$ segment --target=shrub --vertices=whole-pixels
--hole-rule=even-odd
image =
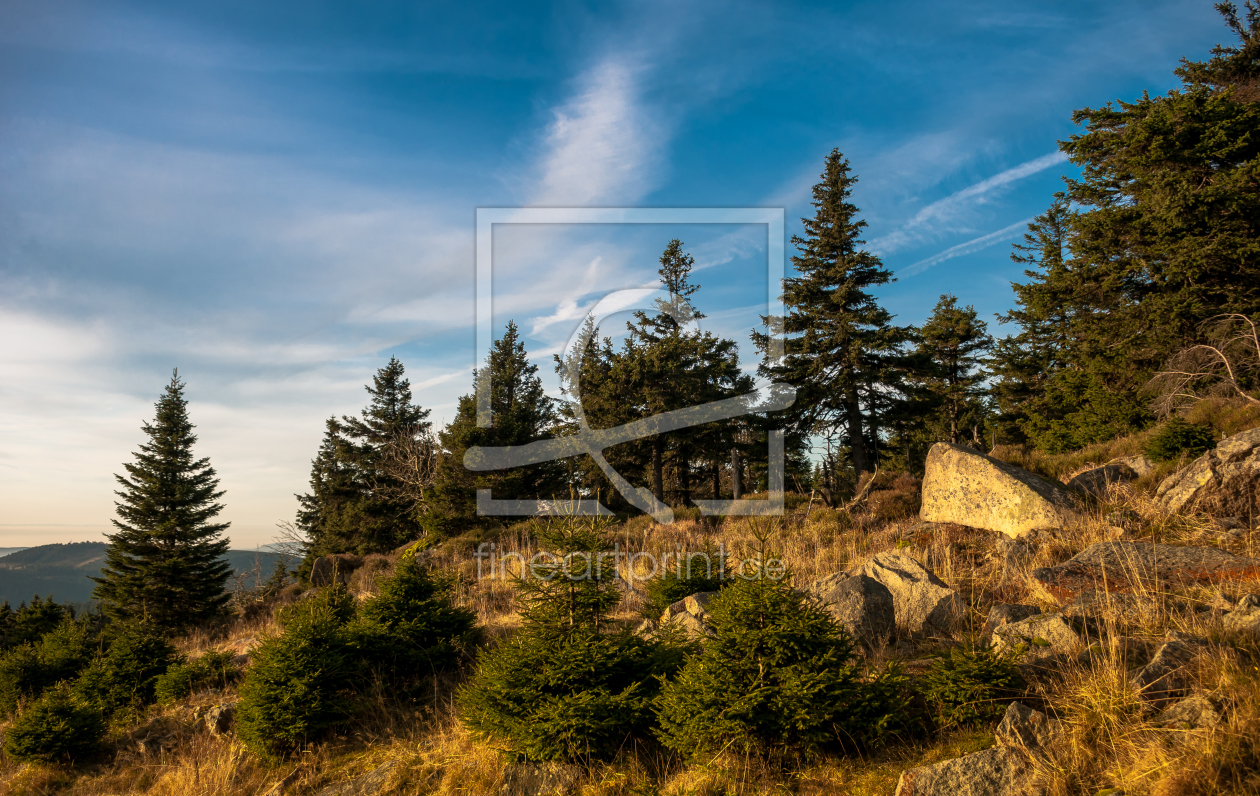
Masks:
[[[722,591],[709,605],[709,621],[715,632],[699,654],[689,658],[675,681],[666,683],[658,700],[659,737],[666,746],[691,756],[726,748],[767,753],[816,752],[827,746],[873,743],[904,728],[907,719],[899,706],[906,681],[899,669],[888,669],[872,683],[861,682],[854,664],[852,640],[830,616],[814,606],[787,583],[763,576],[738,582]]]
[[[38,696],[46,689],[56,683],[76,677],[90,659],[89,632],[84,622],[76,622],[66,618],[50,632],[46,633],[37,643],[28,643],[11,650],[0,659],[0,715],[9,715],[15,711],[21,698]]]
[[[264,640],[257,649],[240,689],[237,711],[237,734],[241,741],[257,754],[267,757],[285,755],[354,713],[353,686],[359,669],[347,634],[344,589],[333,588],[287,612],[283,633]]]
[[[96,750],[104,733],[104,720],[98,708],[75,698],[66,684],[62,683],[46,692],[18,716],[12,727],[5,733],[4,750],[13,759],[20,762],[56,762],[66,759],[82,759]]]
[[[405,559],[398,564],[393,574],[379,584],[379,592],[363,604],[359,612],[359,621],[350,628],[353,640],[366,665],[390,683],[414,682],[455,663],[461,651],[476,639],[475,617],[471,612],[452,605],[450,582],[435,578],[412,559]]]
[[[922,679],[920,689],[943,727],[974,725],[1000,717],[1007,703],[1016,698],[1023,683],[1019,670],[1010,657],[995,652],[989,647],[969,643],[952,648],[949,653],[936,661]]]
[[[1149,439],[1144,450],[1147,456],[1156,461],[1168,461],[1176,459],[1184,453],[1189,456],[1196,457],[1216,446],[1212,430],[1206,426],[1189,423],[1174,415],[1158,428]]]
[[[631,738],[648,736],[653,722],[652,706],[662,679],[678,671],[686,647],[668,638],[647,640],[624,631],[607,632],[608,614],[620,601],[615,567],[601,565],[599,554],[609,549],[603,534],[605,519],[566,517],[541,526],[537,532],[542,547],[554,555],[553,563],[535,567],[531,578],[518,582],[523,628],[511,639],[481,656],[476,674],[458,694],[460,718],[473,732],[531,760],[608,759]]]
[[[192,661],[176,663],[168,668],[165,673],[158,677],[154,685],[154,694],[157,701],[163,704],[170,704],[185,698],[194,692],[212,686],[224,687],[234,682],[239,678],[240,672],[232,663],[233,653],[211,651]]]
[[[672,560],[670,568],[659,576],[648,581],[645,585],[648,600],[643,613],[649,618],[657,620],[668,606],[693,594],[717,591],[731,582],[727,568],[727,561],[719,552],[710,546],[702,553],[692,553]]]
[[[83,702],[95,705],[107,716],[152,702],[158,677],[164,673],[175,659],[175,650],[157,628],[141,622],[129,621],[118,623],[111,628],[107,651],[92,660],[73,685],[74,695]]]

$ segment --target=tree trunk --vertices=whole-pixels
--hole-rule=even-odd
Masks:
[[[742,489],[740,464],[738,450],[732,448],[731,455],[731,467],[732,479],[733,499],[737,500],[741,499]]]
[[[846,391],[845,400],[848,430],[852,460],[855,472],[855,482],[860,479],[861,475],[868,471],[869,467],[863,432],[859,401],[856,388],[851,388]]]
[[[690,445],[684,444],[679,446],[678,455],[678,477],[681,494],[682,505],[687,506],[691,504],[690,463]]]
[[[713,499],[717,500],[721,498],[720,469],[718,460],[714,460],[711,465],[711,472]]]
[[[657,501],[664,503],[663,474],[663,458],[665,443],[665,438],[661,435],[657,435],[652,442],[653,493]]]

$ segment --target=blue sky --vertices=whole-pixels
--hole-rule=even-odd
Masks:
[[[1011,304],[1009,245],[1027,219],[1043,210],[1067,169],[1055,143],[1073,133],[1072,110],[1172,88],[1178,57],[1202,57],[1228,33],[1208,2],[1174,2],[881,4],[733,3],[520,4],[129,3],[10,0],[0,7],[0,547],[99,538],[112,516],[113,476],[141,440],[139,427],[175,365],[186,381],[201,444],[222,477],[234,546],[265,544],[279,520],[291,519],[327,416],[360,410],[369,375],[393,354],[404,359],[419,402],[448,420],[473,366],[474,226],[478,206],[772,206],[786,208],[789,235],[796,233],[826,152],[837,146],[852,160],[870,245],[899,276],[879,297],[902,323],[919,323],[947,290],[990,318]],[[750,366],[756,359],[747,336],[764,296],[765,228],[515,228],[496,231],[496,326],[514,317],[552,385],[551,357],[588,305],[608,290],[651,283],[660,251],[676,235],[696,254],[706,328],[736,337]]]

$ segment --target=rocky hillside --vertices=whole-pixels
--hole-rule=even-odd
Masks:
[[[7,793],[436,794],[690,794],[761,793],[1001,796],[1008,794],[1203,794],[1260,792],[1260,540],[1255,523],[1260,476],[1260,428],[1222,439],[1214,451],[1169,468],[1132,454],[1080,463],[1054,477],[944,443],[932,450],[924,480],[882,474],[866,500],[848,510],[827,509],[807,496],[795,496],[771,540],[800,588],[859,640],[863,672],[900,661],[932,728],[859,755],[832,753],[787,760],[729,752],[691,761],[649,747],[625,749],[609,762],[540,765],[512,760],[464,729],[452,696],[464,674],[439,678],[424,699],[397,700],[383,693],[351,719],[292,757],[262,760],[244,749],[234,735],[235,686],[205,689],[113,729],[100,759],[74,767],[3,763],[0,785]],[[475,612],[489,646],[513,634],[520,623],[510,579],[478,571],[474,553],[485,538],[472,534],[421,553],[428,566],[454,576],[459,603]],[[756,544],[750,523],[734,518],[717,524],[695,517],[660,527],[641,517],[614,529],[624,549],[657,553],[720,544],[737,556]],[[616,619],[646,636],[674,624],[703,645],[713,630],[712,593],[693,594],[644,619],[649,596],[636,571],[626,571],[627,587]],[[223,634],[185,639],[183,651],[227,650],[247,678],[258,641],[277,632],[273,610],[324,587],[293,586],[263,610],[251,610]],[[395,565],[393,556],[329,557],[314,568],[315,583],[343,582],[363,599]],[[977,697],[947,687],[976,681],[960,674],[986,647],[1019,674]],[[535,550],[526,526],[496,536],[497,550],[530,555]]]

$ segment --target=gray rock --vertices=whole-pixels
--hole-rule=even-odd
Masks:
[[[896,619],[893,595],[885,585],[870,577],[861,574],[853,575],[842,572],[817,580],[808,587],[807,592],[816,597],[827,611],[839,622],[845,626],[851,636],[872,650],[887,644],[895,629]]]
[[[1191,685],[1190,673],[1187,668],[1195,653],[1194,646],[1188,641],[1176,639],[1165,642],[1159,647],[1150,661],[1134,678],[1134,682],[1141,690],[1143,699],[1156,704],[1166,703],[1184,694]]]
[[[217,737],[226,734],[230,729],[235,718],[236,701],[210,707],[204,717],[206,729],[212,735]]]
[[[1060,730],[1060,724],[1043,713],[1028,707],[1018,702],[1013,702],[1009,706],[995,732],[995,739],[1000,746],[1021,750],[1033,756],[1043,756],[1047,754],[1054,737]]]
[[[704,592],[689,596],[668,606],[663,613],[659,625],[671,624],[681,627],[690,639],[699,639],[713,635],[713,631],[708,622],[707,605],[718,592]]]
[[[1136,595],[1120,592],[1087,591],[1081,593],[1070,603],[1063,608],[1063,615],[1073,618],[1102,619],[1110,618],[1127,625],[1138,624],[1156,619],[1160,613],[1160,604],[1158,600],[1142,595]]]
[[[991,607],[981,633],[982,638],[990,638],[997,628],[1041,614],[1041,609],[1037,606],[1014,604],[996,604]]]
[[[1260,428],[1254,428],[1227,438],[1191,464],[1166,478],[1158,487],[1157,496],[1169,509],[1179,512],[1195,510],[1218,516],[1239,517],[1252,517],[1260,513]]]
[[[1155,469],[1155,464],[1145,455],[1140,454],[1132,456],[1114,459],[1106,464],[1112,464],[1121,465],[1131,470],[1139,477],[1147,475]]]
[[[1079,473],[1067,482],[1067,487],[1078,490],[1097,498],[1105,498],[1113,485],[1129,482],[1138,478],[1139,474],[1124,463],[1114,462]]]
[[[1178,701],[1160,713],[1152,722],[1157,726],[1185,730],[1208,729],[1215,728],[1221,723],[1222,717],[1216,706],[1206,696],[1194,695]]]
[[[1075,654],[1081,643],[1074,627],[1059,613],[1034,616],[999,627],[993,632],[992,643],[997,652],[1015,651],[1022,645],[1024,650],[1018,654],[1020,662],[1035,666],[1044,666],[1061,660]]]
[[[898,782],[896,796],[1032,796],[1037,793],[1033,767],[1027,755],[1015,749],[999,746],[940,763],[916,768],[903,772]]]
[[[1234,632],[1248,633],[1252,635],[1260,637],[1260,594],[1249,594],[1242,598],[1223,618],[1224,629]]]
[[[1117,660],[1128,669],[1144,665],[1152,658],[1153,643],[1142,639],[1125,636],[1110,636],[1104,641],[1096,641],[1080,653],[1077,661],[1083,666],[1104,665]]]
[[[390,761],[368,773],[355,778],[325,787],[316,792],[314,796],[372,796],[382,790],[395,763],[394,761]]]
[[[1085,591],[1127,592],[1149,590],[1165,591],[1170,588],[1226,582],[1260,582],[1260,560],[1237,556],[1214,547],[1190,547],[1137,542],[1112,541],[1093,544],[1071,559],[1054,567],[1039,568],[1030,573],[1030,585],[1045,598],[1067,603]]]
[[[893,597],[895,617],[898,628],[911,635],[947,633],[965,615],[966,605],[959,595],[916,560],[903,553],[888,551],[875,556],[851,573],[864,575],[877,581],[886,587]]]
[[[1000,532],[1015,538],[1035,529],[1068,527],[1079,518],[1073,493],[1061,485],[971,449],[940,442],[932,446],[927,458],[922,489],[921,519],[930,522],[953,523]]]

